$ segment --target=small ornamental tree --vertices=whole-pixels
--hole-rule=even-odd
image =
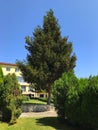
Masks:
[[[21,108],[22,100],[20,86],[18,83],[17,79],[15,74],[9,74],[5,76],[4,79],[4,85],[2,90],[2,94],[0,95],[2,98],[2,102],[1,106],[2,114],[3,117],[2,118],[3,121],[6,121],[13,124],[14,123],[15,123],[17,118],[18,118],[21,113]]]
[[[30,83],[36,83],[37,85],[37,89],[41,90],[45,89],[48,93],[48,102],[46,103],[50,104],[50,98],[53,84],[55,80],[59,78],[62,74],[62,73],[67,72],[74,69],[76,60],[76,56],[72,53],[73,49],[72,47],[72,43],[68,41],[69,40],[65,37],[62,37],[61,34],[57,19],[56,19],[52,10],[51,10],[46,14],[48,15],[44,16],[43,25],[42,27],[38,26],[35,30],[34,29],[33,36],[29,37],[30,36],[26,37],[26,43],[25,47],[28,51],[26,62],[17,61],[17,64],[21,71],[25,80]]]

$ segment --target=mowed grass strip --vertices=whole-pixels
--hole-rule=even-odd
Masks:
[[[44,99],[38,98],[40,99],[30,99],[26,101],[22,102],[25,103],[30,104],[28,103],[33,104],[47,104],[47,99],[42,98]]]
[[[69,126],[65,124],[60,124],[57,119],[56,117],[46,117],[42,118],[43,117],[39,118],[20,118],[18,119],[16,124],[12,125],[7,125],[9,124],[0,122],[0,130],[80,130],[80,129],[75,127]]]

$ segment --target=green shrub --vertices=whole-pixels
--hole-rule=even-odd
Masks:
[[[10,122],[11,118],[11,109],[7,107],[4,107],[2,110],[2,121],[6,122]]]
[[[87,80],[86,78],[78,79],[71,73],[66,73],[68,74],[64,74],[59,80],[55,81],[53,90],[54,100],[54,104],[56,108],[58,114],[58,118],[59,116],[60,120],[64,120],[66,116],[68,121],[68,122],[75,125],[80,125],[82,126],[90,129],[93,128],[97,130],[98,130],[98,76],[94,76],[92,77],[90,76]]]
[[[13,96],[13,100],[12,98],[10,102],[9,108],[11,111],[11,118],[9,123],[12,124],[16,123],[16,120],[20,115],[22,111],[21,110],[21,101],[20,103],[21,99],[20,101],[21,98],[17,98],[19,97],[15,98]]]
[[[29,101],[30,99],[30,97],[28,96],[22,96],[22,100],[25,101]]]
[[[20,87],[19,85],[16,77],[15,74],[9,74],[5,76],[4,79],[4,84],[0,90],[1,95],[0,96],[3,98],[0,98],[1,100],[0,104],[1,102],[2,104],[1,108],[2,114],[2,120],[5,121],[9,122],[11,124],[15,123],[17,118],[18,118],[21,113],[22,98],[21,93]]]
[[[75,124],[81,124],[81,120],[82,114],[81,116],[81,111],[82,107],[81,109],[81,104],[83,100],[83,94],[87,85],[88,85],[88,80],[86,79],[79,79],[81,80],[77,80],[77,84],[79,85],[75,86],[70,87],[70,88],[67,94],[67,99],[65,105],[65,107],[66,115],[70,123]]]
[[[98,76],[94,77],[90,77],[89,79],[81,79],[77,81],[79,81],[79,85],[78,88],[71,88],[69,89],[65,107],[66,115],[70,123],[75,124],[82,125],[83,127],[92,128],[96,128],[97,130],[98,126]]]
[[[96,128],[98,129],[98,76],[91,77],[90,75],[88,82],[88,87],[85,88],[85,90],[83,94],[83,99],[81,105],[81,115],[82,115],[81,117],[82,121],[81,119],[82,124],[89,127]]]
[[[53,89],[53,96],[54,104],[58,114],[58,119],[59,117],[60,121],[64,121],[66,117],[66,113],[65,104],[67,100],[68,92],[70,89],[70,88],[75,87],[77,87],[77,83],[78,83],[77,79],[73,73],[71,72],[63,74],[61,78],[59,80],[55,81]]]

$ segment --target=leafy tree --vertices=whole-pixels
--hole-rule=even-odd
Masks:
[[[60,28],[58,22],[58,20],[56,19],[52,10],[50,10],[44,18],[43,25],[42,27],[38,26],[35,30],[34,29],[33,36],[27,36],[26,39],[26,43],[25,47],[28,51],[26,61],[20,62],[22,61],[17,61],[17,64],[21,71],[25,80],[30,83],[36,83],[37,85],[37,89],[42,90],[40,89],[45,89],[48,93],[48,102],[46,103],[50,104],[50,98],[53,84],[55,80],[59,78],[62,74],[62,73],[67,72],[74,69],[75,65],[76,58],[75,54],[72,54],[73,49],[72,48],[72,43],[68,41],[68,38],[66,37],[62,37],[61,35]]]

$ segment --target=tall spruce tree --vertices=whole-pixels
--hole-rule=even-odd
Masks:
[[[51,94],[52,86],[55,80],[59,78],[62,74],[62,73],[73,70],[75,66],[76,58],[77,57],[73,54],[72,53],[73,49],[72,48],[72,43],[68,41],[67,37],[62,37],[61,34],[59,25],[57,19],[56,19],[52,10],[50,10],[44,18],[43,25],[42,27],[38,26],[35,30],[34,29],[33,36],[29,37],[30,36],[26,37],[26,43],[25,47],[28,51],[27,57],[25,62],[17,61],[17,64],[21,71],[25,80],[30,83],[36,83],[37,85],[37,89],[45,89],[48,93],[48,99],[47,104],[50,104],[50,98]]]

